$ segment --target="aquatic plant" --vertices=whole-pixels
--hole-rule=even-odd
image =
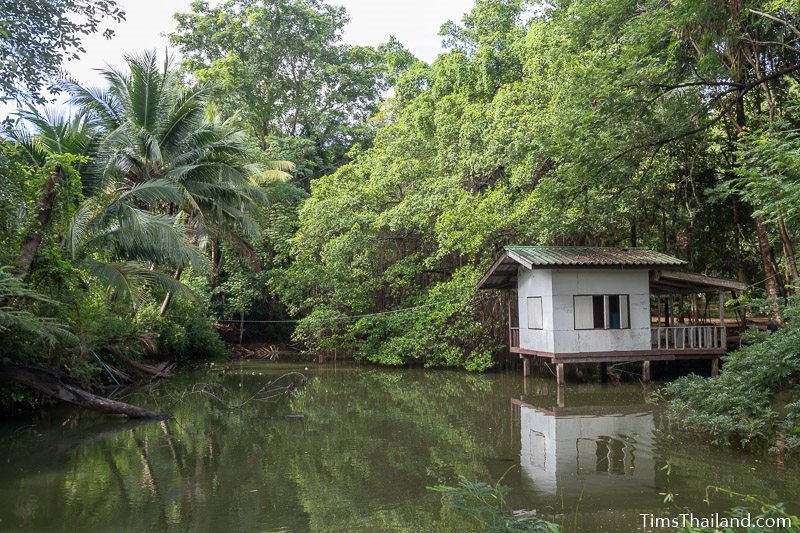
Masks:
[[[536,515],[536,511],[520,510],[510,511],[506,505],[505,496],[511,491],[510,487],[502,485],[499,481],[493,485],[483,482],[471,481],[461,476],[457,486],[438,485],[427,488],[434,491],[442,493],[442,500],[445,507],[468,513],[483,526],[484,531],[495,532],[556,532],[561,531],[559,525],[548,521]]]

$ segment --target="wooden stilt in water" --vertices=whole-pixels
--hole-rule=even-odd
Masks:
[[[561,386],[565,384],[565,363],[556,364],[556,375],[557,385]]]
[[[721,290],[718,295],[719,299],[719,324],[721,327],[720,331],[721,333],[720,343],[720,347],[727,350],[727,337],[726,333],[725,312],[724,305],[725,301],[723,292]]]
[[[642,363],[642,382],[646,383],[650,382],[651,376],[651,362],[648,360],[644,360]]]
[[[530,376],[531,372],[531,365],[530,358],[528,357],[524,357],[523,360],[523,373],[524,377],[526,377]]]
[[[711,359],[711,376],[716,378],[719,374],[719,358],[720,357],[716,356]]]

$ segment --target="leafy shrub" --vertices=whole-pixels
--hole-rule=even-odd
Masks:
[[[469,514],[479,522],[485,531],[492,532],[557,532],[561,530],[558,525],[536,516],[534,511],[512,512],[508,510],[505,501],[505,497],[511,489],[499,483],[492,485],[482,482],[470,481],[462,477],[457,486],[437,485],[428,489],[442,493],[443,504],[447,508],[465,512]]]
[[[667,403],[671,415],[687,427],[708,433],[717,442],[737,441],[744,445],[754,442],[774,443],[782,435],[788,448],[800,448],[798,433],[800,425],[800,388],[793,387],[800,377],[800,304],[796,300],[782,312],[787,324],[774,332],[752,332],[747,339],[752,343],[724,357],[724,370],[717,378],[705,378],[694,375],[683,377],[667,385],[660,393]]]
[[[152,334],[155,338],[159,353],[165,357],[184,358],[224,358],[228,351],[208,316],[207,309],[207,302],[174,297],[164,317],[159,317],[160,303],[154,300],[142,307],[138,313],[136,320],[141,332]]]

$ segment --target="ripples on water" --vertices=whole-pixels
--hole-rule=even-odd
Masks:
[[[174,413],[176,420],[164,423],[133,423],[65,409],[50,409],[34,420],[9,419],[0,424],[0,531],[151,531],[174,530],[228,531],[476,531],[466,517],[442,508],[439,495],[425,488],[438,483],[456,483],[459,477],[494,482],[500,478],[512,488],[508,503],[515,509],[535,509],[572,531],[634,531],[640,528],[642,513],[680,512],[664,500],[666,492],[675,494],[676,503],[700,514],[729,508],[732,502],[714,499],[710,508],[703,502],[706,485],[721,486],[783,502],[796,514],[800,497],[800,471],[794,464],[784,468],[740,451],[714,447],[672,430],[662,412],[646,401],[647,391],[638,384],[609,385],[587,384],[557,388],[551,378],[523,378],[517,373],[471,374],[455,371],[392,370],[348,365],[312,367],[309,383],[290,399],[274,403],[250,402],[234,410],[205,394],[184,394],[197,382],[226,388],[226,405],[241,405],[268,380],[299,367],[276,363],[245,362],[174,378],[151,391],[128,399]]]

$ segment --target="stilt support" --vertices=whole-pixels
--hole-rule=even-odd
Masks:
[[[529,357],[523,357],[523,373],[524,377],[526,377],[530,376],[531,372],[531,362]]]
[[[650,382],[651,376],[651,362],[648,360],[644,360],[642,363],[642,382],[646,383]]]
[[[556,364],[556,375],[557,385],[561,386],[565,384],[565,363]]]
[[[719,374],[719,357],[713,357],[711,360],[711,376],[716,378]]]

